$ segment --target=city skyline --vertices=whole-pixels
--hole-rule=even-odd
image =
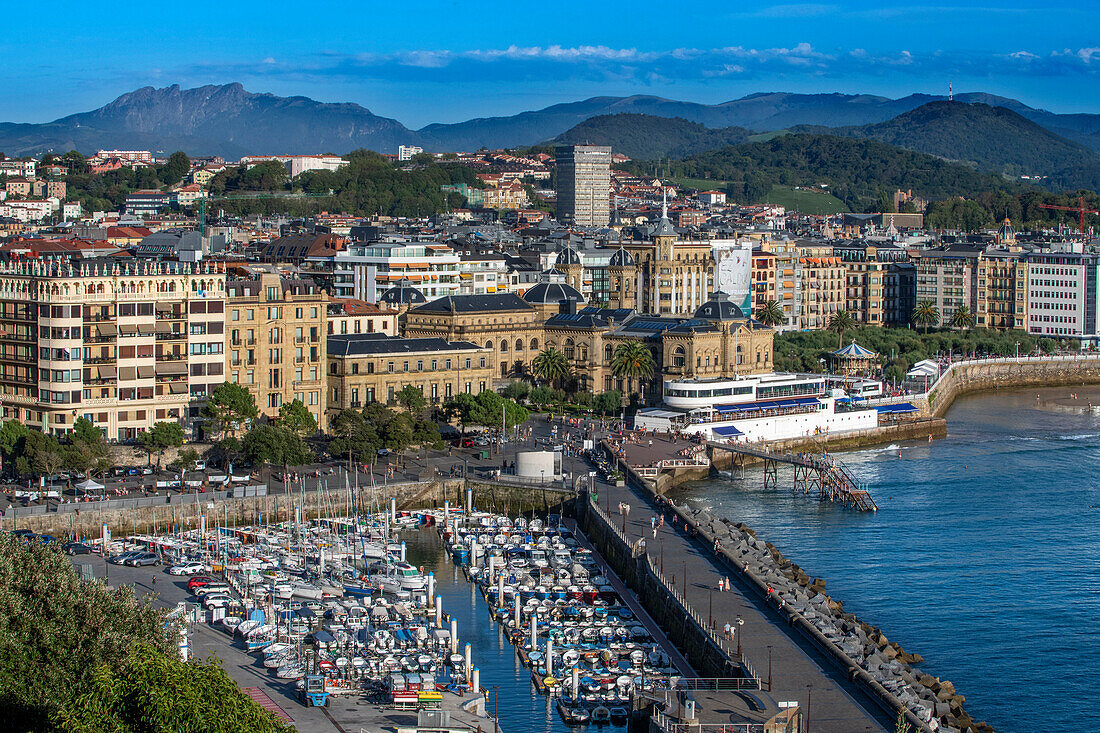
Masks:
[[[712,104],[766,91],[863,93],[900,97],[912,93],[945,94],[951,82],[956,92],[981,91],[1007,96],[1056,112],[1100,112],[1100,95],[1090,83],[1100,72],[1100,41],[1094,36],[1100,10],[1078,2],[1050,4],[1016,0],[994,7],[878,6],[868,2],[776,4],[747,9],[703,2],[668,17],[657,3],[640,3],[624,13],[620,7],[563,3],[553,15],[524,17],[495,1],[473,15],[436,1],[414,18],[399,8],[358,8],[343,2],[319,3],[313,17],[334,21],[303,25],[297,15],[247,1],[218,9],[202,2],[187,14],[143,7],[141,25],[146,44],[108,41],[113,26],[89,8],[74,8],[57,19],[50,33],[6,42],[11,72],[0,83],[0,92],[21,101],[3,117],[11,122],[43,122],[96,107],[140,86],[197,86],[238,81],[253,91],[356,103],[411,126],[520,112],[593,96],[647,94]],[[33,24],[29,8],[15,7],[14,25]]]

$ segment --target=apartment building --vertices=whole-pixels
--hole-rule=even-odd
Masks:
[[[328,386],[327,408],[330,416],[344,409],[358,409],[375,400],[392,406],[397,403],[396,394],[407,385],[419,387],[429,404],[438,405],[460,393],[476,394],[492,387],[491,351],[468,341],[449,341],[440,337],[404,338],[377,334],[341,335],[327,338]]]
[[[556,151],[557,187],[557,219],[578,226],[607,226],[610,215],[610,172],[611,150],[609,146],[580,145],[558,147]]]
[[[1100,299],[1097,294],[1100,277],[1100,255],[1093,253],[1055,252],[1043,252],[1027,255],[1026,321],[1028,333],[1055,338],[1077,338],[1094,347],[1099,343],[1098,324],[1100,320]]]
[[[944,326],[949,323],[955,310],[962,306],[967,306],[973,315],[976,311],[976,282],[973,277],[976,269],[974,265],[984,251],[979,247],[963,245],[954,245],[943,250],[920,250],[914,255],[915,273],[915,302],[932,301],[940,315],[940,321],[932,326]]]
[[[798,243],[796,247],[795,280],[801,296],[797,313],[797,328],[804,330],[826,329],[832,315],[845,309],[845,277],[848,269],[841,259],[833,254],[831,246],[815,243]]]
[[[333,294],[339,297],[355,298],[376,304],[380,296],[401,280],[408,280],[428,298],[456,295],[461,292],[460,257],[450,246],[436,242],[384,241],[368,244],[352,242],[345,251],[339,252],[332,258],[334,277]]]
[[[397,159],[402,162],[411,160],[413,156],[423,152],[423,148],[415,145],[399,145]]]
[[[777,258],[774,253],[761,250],[754,250],[752,254],[751,286],[752,298],[752,315],[756,316],[767,303],[774,300],[781,303],[777,295],[777,279],[776,262]]]
[[[265,273],[254,279],[230,281],[227,285],[227,309],[225,351],[230,381],[245,386],[254,397],[261,414],[269,418],[277,418],[281,405],[297,399],[304,403],[324,430],[324,382],[328,297],[312,280],[285,277],[274,273]]]
[[[993,253],[987,252],[976,261],[977,272],[975,292],[975,308],[972,312],[974,326],[1004,330],[1028,328],[1028,262],[1013,253]]]
[[[70,432],[77,417],[84,417],[103,430],[108,440],[130,441],[157,421],[178,421],[197,439],[204,437],[200,405],[224,379],[224,331],[226,284],[224,270],[217,264],[106,260],[80,263],[24,262],[0,264],[0,387],[4,416],[51,434]]]

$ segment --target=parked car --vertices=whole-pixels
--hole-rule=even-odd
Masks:
[[[129,560],[144,553],[134,551],[126,552],[110,557],[107,561],[113,564],[121,565],[128,564]]]
[[[188,581],[187,585],[189,590],[193,592],[202,587],[210,584],[214,582],[214,579],[208,576],[202,575],[195,576],[192,576]]]
[[[172,575],[194,575],[206,572],[207,568],[203,563],[193,562],[186,562],[175,565],[168,568],[167,572]]]
[[[72,556],[77,555],[91,554],[92,550],[89,546],[80,542],[67,542],[62,547],[63,551],[68,555]]]
[[[229,592],[230,588],[227,584],[221,583],[212,583],[200,587],[194,590],[195,595],[203,598],[209,595],[214,595]]]
[[[217,608],[224,608],[234,601],[231,596],[224,592],[222,593],[216,593],[205,596],[202,602],[204,607],[208,609]]]
[[[126,565],[137,567],[140,566],[153,566],[159,564],[159,558],[156,553],[148,552],[140,553],[126,561]]]

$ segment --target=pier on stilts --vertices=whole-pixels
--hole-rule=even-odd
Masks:
[[[749,443],[730,443],[707,440],[707,445],[713,450],[723,450],[733,453],[731,472],[739,472],[743,476],[747,458],[759,459],[763,466],[764,488],[779,488],[779,464],[793,465],[794,472],[793,487],[795,491],[807,494],[816,493],[822,501],[838,502],[862,511],[877,511],[878,507],[866,487],[855,480],[850,471],[837,460],[828,458],[823,454],[801,453],[782,453],[770,450],[766,445]]]

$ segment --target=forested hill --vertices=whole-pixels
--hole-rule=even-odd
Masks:
[[[670,118],[631,113],[596,116],[585,120],[554,139],[553,144],[577,144],[610,145],[613,151],[637,159],[648,159],[668,157],[680,158],[747,141],[752,132],[742,127],[708,128],[702,124],[677,117]]]
[[[958,196],[972,197],[981,192],[993,190],[1019,191],[1024,187],[1000,176],[976,171],[970,167],[922,153],[906,150],[874,140],[848,138],[824,135],[790,134],[764,141],[748,142],[694,155],[667,164],[673,177],[726,181],[724,188],[739,202],[760,202],[774,185],[814,187],[823,184],[853,211],[883,210],[883,201],[897,189],[912,190],[915,195],[931,198]],[[641,174],[651,169],[653,164],[638,161],[623,167]]]
[[[1010,176],[1031,175],[1049,176],[1071,168],[1093,165],[1100,168],[1100,155],[1080,144],[1066,139],[1004,107],[944,101],[928,103],[885,122],[852,128],[839,128],[831,133],[877,140],[904,148],[962,162],[968,162],[985,171],[1003,173]]]

